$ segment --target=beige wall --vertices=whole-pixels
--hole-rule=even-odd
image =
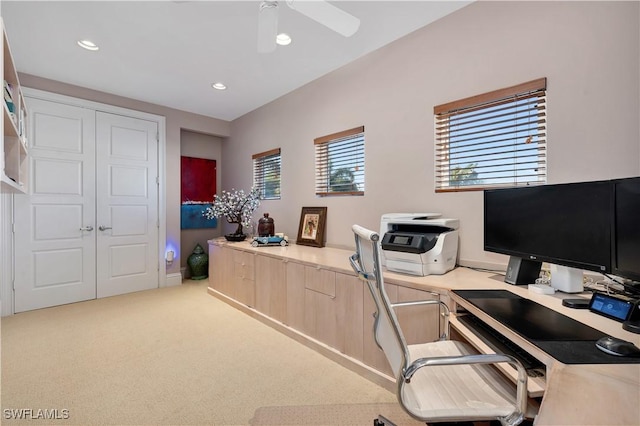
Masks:
[[[180,166],[181,130],[185,129],[200,133],[224,137],[230,136],[230,123],[225,121],[131,99],[79,87],[26,74],[18,74],[22,86],[28,87],[130,109],[164,116],[166,120],[166,232],[167,244],[177,248],[176,258],[180,260]],[[167,270],[167,274],[179,273],[180,262],[174,262]]]
[[[216,160],[216,175],[217,193],[221,192],[222,144],[222,138],[184,130],[181,133],[181,143],[180,148],[181,156],[184,156]],[[221,227],[219,224],[216,228],[194,229],[183,229],[180,234],[181,238],[180,242],[181,252],[180,263],[182,267],[187,267],[186,273],[189,274],[189,270],[187,264],[187,259],[196,245],[200,244],[205,251],[208,252],[208,247],[207,240],[221,236]]]
[[[639,4],[635,2],[488,2],[481,1],[460,10],[232,122],[230,143],[223,144],[224,169],[222,175],[224,187],[248,188],[251,184],[251,154],[278,147],[282,149],[282,200],[264,202],[259,211],[269,211],[275,219],[278,230],[296,236],[301,206],[328,206],[327,240],[329,245],[354,246],[350,226],[353,222],[378,230],[381,214],[391,212],[441,212],[445,217],[460,218],[460,258],[466,265],[506,265],[507,257],[483,252],[482,192],[434,194],[433,125],[432,106],[542,77],[548,77],[548,183],[557,183],[640,175],[640,133],[638,123],[640,104]],[[362,125],[366,128],[366,195],[362,197],[337,197],[317,198],[314,194],[314,138]]]
[[[461,220],[460,257],[464,263],[505,264],[507,258],[482,251],[482,193],[435,194],[433,188],[433,126],[432,109],[434,105],[542,77],[548,77],[549,183],[554,183],[640,175],[640,52],[640,8],[637,2],[478,2],[473,4],[230,123],[206,117],[23,74],[19,77],[24,86],[166,116],[167,240],[177,242],[180,237],[180,130],[231,138],[222,144],[221,189],[251,187],[251,154],[282,147],[282,200],[264,201],[254,216],[256,220],[266,211],[275,219],[276,229],[295,239],[301,206],[328,206],[327,243],[336,246],[353,246],[349,226],[356,222],[377,230],[381,213],[404,211],[435,211]],[[361,125],[366,128],[366,196],[315,198],[312,138]],[[179,272],[178,261],[167,272]]]

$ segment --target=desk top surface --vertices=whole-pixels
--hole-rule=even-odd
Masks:
[[[583,364],[640,363],[640,358],[630,357],[620,357],[604,353],[598,349],[595,344],[598,339],[606,336],[606,334],[587,325],[531,300],[523,298],[505,290],[454,290],[453,293],[467,301],[500,323],[557,360],[566,364]]]

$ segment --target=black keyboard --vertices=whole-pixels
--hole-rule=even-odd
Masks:
[[[516,344],[472,314],[465,314],[457,317],[458,320],[465,325],[494,351],[503,354],[512,356],[521,362],[529,377],[540,377],[545,375],[545,365]],[[511,365],[514,369],[516,367]]]

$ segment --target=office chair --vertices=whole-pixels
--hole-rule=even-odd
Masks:
[[[521,363],[511,356],[499,354],[475,354],[469,346],[461,342],[448,340],[448,308],[445,303],[437,300],[416,301],[400,303],[390,303],[384,285],[381,267],[379,234],[354,224],[352,228],[355,235],[356,251],[350,258],[351,264],[358,277],[366,283],[374,301],[376,309],[374,325],[374,336],[377,344],[384,353],[390,365],[397,383],[396,396],[402,408],[415,419],[429,423],[497,420],[503,425],[517,425],[523,421],[527,406],[527,374]],[[445,331],[439,341],[411,345],[407,345],[396,316],[395,309],[419,304],[438,304],[444,314]],[[516,367],[518,373],[517,386],[495,370],[490,364],[508,363]],[[383,425],[387,420],[381,416],[374,421],[374,425]]]

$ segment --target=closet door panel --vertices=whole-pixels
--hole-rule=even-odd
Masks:
[[[95,113],[86,109],[33,98],[29,98],[30,145],[32,194],[16,195],[14,200],[15,218],[15,311],[19,312],[96,298],[95,255],[96,240],[95,223]]]
[[[158,208],[158,126],[156,122],[101,112],[96,112],[97,141],[97,190],[96,194],[97,210],[97,279],[98,298],[158,287]]]

